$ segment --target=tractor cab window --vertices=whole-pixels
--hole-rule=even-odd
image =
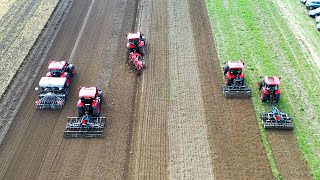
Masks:
[[[42,89],[42,92],[47,93],[51,92],[52,93],[58,92],[59,90],[59,88],[57,87],[42,87],[41,91]]]
[[[55,70],[51,69],[50,72],[54,77],[58,77],[62,74],[63,70],[62,69],[58,70],[54,69]]]
[[[238,75],[242,73],[242,69],[230,69],[230,73],[233,75]]]
[[[91,104],[93,101],[93,99],[91,98],[81,98],[81,101],[85,104]]]
[[[266,86],[267,90],[272,91],[274,91],[278,89],[278,85],[267,85],[266,83]]]
[[[131,39],[128,41],[132,44],[138,44],[139,40],[140,39]]]

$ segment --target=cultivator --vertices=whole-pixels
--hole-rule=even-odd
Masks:
[[[105,117],[94,117],[87,115],[82,116],[84,117],[68,117],[68,121],[64,133],[64,137],[93,137],[91,138],[98,137],[102,137],[103,132],[105,125]]]
[[[286,113],[281,112],[277,107],[272,105],[272,107],[271,112],[262,112],[261,115],[262,123],[264,128],[267,129],[285,129],[292,130],[293,128],[293,120],[291,116]]]
[[[131,52],[133,53],[130,53],[129,57],[129,61],[128,63],[130,68],[138,75],[140,75],[142,71],[145,67],[145,63],[142,56],[140,56],[142,55],[136,52]]]
[[[227,98],[244,98],[251,97],[251,91],[248,87],[241,85],[241,80],[239,79],[234,79],[234,81],[231,85],[227,86],[228,85],[223,86],[223,95]]]
[[[36,101],[36,105],[37,109],[49,109],[47,108],[54,109],[62,109],[65,103],[65,97],[63,94],[62,96],[54,93],[48,93],[46,94],[41,94],[39,100]]]

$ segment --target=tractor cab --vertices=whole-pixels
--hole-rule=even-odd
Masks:
[[[67,63],[64,61],[59,61],[61,62],[55,61],[51,61],[49,64],[48,68],[50,75],[49,73],[49,77],[51,74],[51,77],[60,77],[62,73],[66,71],[67,67]]]
[[[67,80],[67,78],[49,77],[42,77],[40,80],[39,85],[39,89],[37,86],[36,90],[40,93],[38,94],[49,93],[56,93],[54,94],[60,93],[64,93],[67,88],[66,82]]]
[[[70,81],[70,77],[72,77],[75,73],[75,69],[73,65],[74,64],[69,64],[65,61],[50,61],[49,64],[48,69],[49,71],[46,76],[49,77],[67,77],[68,84],[69,86]]]
[[[135,32],[137,33],[129,33],[125,36],[127,36],[127,43],[128,55],[127,53],[128,57],[130,53],[133,52],[139,52],[143,57],[145,53],[144,54],[145,40],[144,35],[139,32]]]
[[[244,66],[243,61],[242,63],[239,59],[239,61],[228,61],[224,67],[223,66],[224,74],[225,75],[229,78],[230,78],[234,79],[235,77],[240,76],[239,78],[244,78],[244,74],[243,74],[242,70]]]
[[[237,75],[241,74],[242,73],[242,69],[244,66],[242,62],[240,61],[236,62],[228,62],[229,70],[230,74]]]
[[[271,91],[275,91],[279,89],[280,81],[278,77],[274,76],[265,76],[263,80],[264,84],[264,88],[265,86],[266,90]]]
[[[127,36],[128,43],[128,47],[131,46],[138,46],[139,43],[142,39],[142,34],[139,32],[135,33],[129,33]]]
[[[91,104],[94,100],[95,98],[96,100],[97,92],[98,91],[96,87],[81,87],[79,91],[79,97],[81,101],[82,102],[86,104]]]
[[[280,78],[279,78],[275,76],[264,76],[258,83],[258,85],[260,93],[260,99],[263,101],[268,101],[272,103],[276,103],[279,101],[280,97],[280,86],[279,88],[280,82]]]
[[[99,116],[100,110],[100,106],[102,98],[102,91],[100,91],[95,87],[80,87],[79,90],[79,100],[77,104],[78,112],[79,116],[81,116],[85,114],[97,116]]]

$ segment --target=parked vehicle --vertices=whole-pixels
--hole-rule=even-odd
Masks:
[[[316,8],[318,9],[310,10],[308,14],[309,14],[310,17],[315,18],[315,17],[320,15],[320,8]]]
[[[317,8],[320,7],[320,0],[307,0],[305,3],[307,9],[312,10]]]

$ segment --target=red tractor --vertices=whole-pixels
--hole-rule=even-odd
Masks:
[[[125,36],[127,36],[127,44],[128,56],[133,52],[137,52],[143,56],[145,55],[145,50],[144,52],[145,46],[145,39],[144,35],[139,32],[135,32],[137,33],[129,33]]]
[[[77,105],[77,109],[79,117],[83,116],[84,114],[88,114],[96,117],[100,116],[101,106],[103,94],[102,91],[95,87],[80,87],[79,90],[79,99]]]
[[[49,71],[46,76],[49,77],[65,77],[67,78],[67,82],[66,82],[69,87],[70,83],[70,79],[75,73],[75,69],[73,65],[74,64],[70,64],[65,61],[49,61],[48,71],[49,69]]]
[[[137,75],[140,75],[142,71],[145,67],[145,63],[142,56],[137,52],[132,52],[131,54],[130,52],[129,59],[129,65]]]
[[[223,68],[223,70],[225,78],[225,84],[223,88],[223,93],[225,97],[251,97],[251,90],[245,86],[245,78],[244,74],[242,70],[244,66],[243,62],[239,60],[240,61],[230,61],[226,62]]]
[[[276,103],[279,101],[280,97],[280,86],[279,88],[280,82],[280,78],[279,78],[275,76],[265,76],[259,81],[258,85],[260,93],[260,99],[265,102],[265,101],[269,101],[271,103]]]
[[[285,129],[292,130],[293,128],[293,118],[288,114],[280,111],[275,105],[275,103],[278,103],[280,99],[280,78],[279,78],[275,76],[264,76],[258,83],[258,85],[260,93],[260,99],[264,102],[268,101],[272,104],[271,105],[272,108],[270,112],[263,112],[259,115],[262,120],[262,124],[265,129]]]
[[[102,99],[103,97],[103,92],[96,87],[79,87],[79,100],[77,104],[78,117],[68,117],[68,120],[64,134],[65,137],[101,137],[102,135],[105,124],[105,117],[100,117]]]

